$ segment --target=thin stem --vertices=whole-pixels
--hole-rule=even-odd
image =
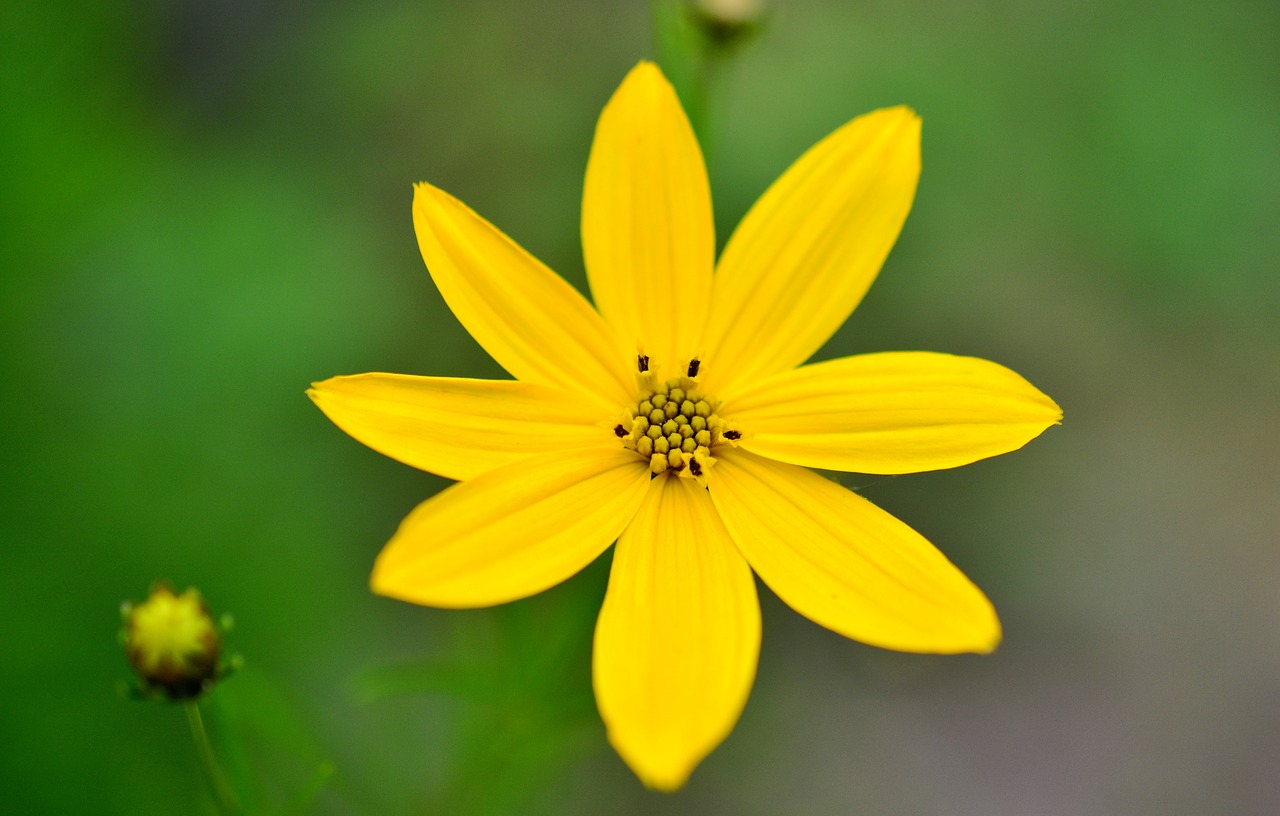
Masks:
[[[696,53],[693,57],[694,62],[692,83],[693,109],[690,113],[691,122],[699,138],[705,162],[709,167],[716,145],[712,105],[724,52],[715,44],[701,37],[696,48]]]
[[[217,761],[197,702],[189,699],[184,705],[194,742],[207,777],[217,799],[220,811],[229,814],[242,814],[243,812],[225,773]]]

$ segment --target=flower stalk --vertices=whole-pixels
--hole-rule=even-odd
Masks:
[[[217,759],[207,732],[197,700],[189,699],[183,705],[192,736],[203,771],[221,812],[230,816],[238,816],[244,812],[226,773]]]

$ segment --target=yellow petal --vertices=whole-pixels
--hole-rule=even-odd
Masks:
[[[457,608],[489,606],[533,595],[570,577],[602,553],[632,518],[644,496],[649,472],[636,455],[617,446],[616,440],[607,447],[528,458],[455,485],[422,504],[408,516],[376,560],[371,583],[376,593],[424,605]]]
[[[519,380],[552,386],[578,393],[612,410],[632,397],[634,378],[610,330],[588,302],[576,290],[464,204],[427,183],[416,184],[412,216],[421,253],[431,275],[447,304],[466,329],[499,364]]]
[[[371,373],[333,378],[315,384],[307,393],[332,421],[352,437],[379,452],[410,465],[456,480],[465,480],[532,455],[603,445],[613,439],[610,431],[599,424],[604,415],[572,393],[530,383]]]
[[[797,366],[811,356],[849,316],[871,284],[898,235],[912,203],[920,168],[920,122],[914,111],[899,107],[876,111],[853,120],[810,149],[775,182],[750,211],[731,238],[716,269],[703,363],[705,389],[724,398],[732,395],[737,384]]]
[[[869,644],[904,651],[938,653],[989,652],[1000,642],[1000,624],[988,599],[930,543],[905,524],[847,489],[806,469],[767,460],[744,451],[731,449],[721,453],[710,488],[711,496],[737,546],[763,581],[786,603],[806,617],[838,633]]]
[[[600,116],[586,171],[582,223],[585,262],[594,299],[602,315],[614,326],[625,349],[641,346],[667,377],[684,374],[691,356],[697,352],[710,290],[714,253],[714,233],[708,181],[699,146],[673,88],[654,64],[643,61],[630,72]]]
[[[662,477],[653,480],[641,510],[619,540],[594,640],[593,681],[597,702],[611,743],[645,785],[668,791],[682,786],[696,765],[728,735],[739,718],[754,679],[760,640],[760,613],[751,571],[735,548],[704,489],[689,480]]]
[[[882,474],[897,474],[949,468],[1018,449],[1062,418],[1061,408],[1015,372],[984,359],[925,352],[892,352],[854,356],[806,366],[777,375],[722,405],[721,412],[747,433],[741,446],[763,456],[799,465],[835,470]]]

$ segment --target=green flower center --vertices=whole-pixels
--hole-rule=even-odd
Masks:
[[[671,378],[659,384],[649,368],[647,356],[639,356],[638,399],[625,407],[623,418],[613,429],[623,446],[634,451],[648,463],[653,476],[665,474],[695,479],[705,486],[709,472],[715,463],[714,451],[722,444],[735,445],[742,435],[718,415],[719,401],[701,391],[695,378],[701,365],[697,359],[690,362],[687,376]]]

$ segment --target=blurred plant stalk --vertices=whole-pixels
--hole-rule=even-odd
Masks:
[[[770,0],[657,0],[654,5],[654,27],[658,61],[679,91],[687,114],[700,142],[705,158],[714,150],[714,119],[711,108],[720,77],[728,63],[759,37],[767,24],[770,7]]]
[[[217,800],[221,813],[237,816],[246,813],[241,806],[227,775],[218,761],[207,733],[197,700],[192,699],[185,702],[184,707],[198,754],[207,779]]]

